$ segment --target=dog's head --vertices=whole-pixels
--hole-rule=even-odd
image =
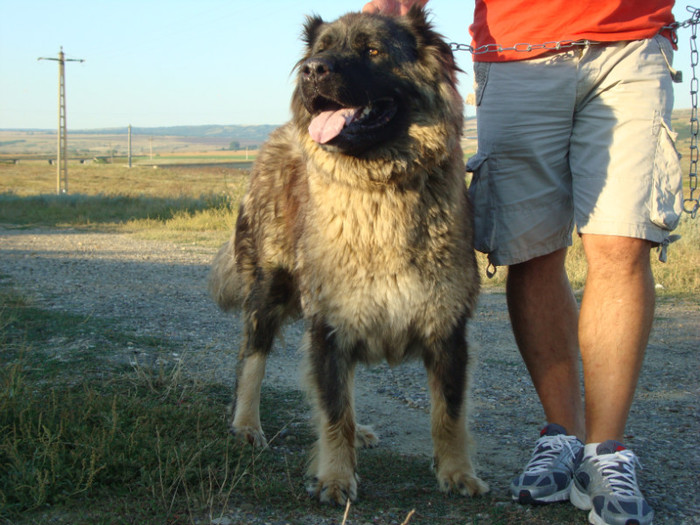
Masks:
[[[304,31],[307,52],[297,66],[297,85],[292,106],[297,125],[308,129],[311,138],[328,151],[357,156],[405,137],[410,123],[416,120],[416,114],[435,110],[436,99],[445,98],[444,87],[455,92],[455,74],[457,70],[450,48],[428,23],[423,9],[413,8],[408,15],[399,18],[366,14],[352,13],[328,24],[318,17],[308,17]]]

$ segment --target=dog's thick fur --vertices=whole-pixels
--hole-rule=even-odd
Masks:
[[[356,426],[353,397],[354,369],[357,363],[374,363],[384,359],[393,365],[413,357],[424,360],[432,399],[431,416],[436,475],[442,490],[474,495],[489,490],[472,469],[465,415],[468,355],[465,326],[476,304],[479,282],[472,244],[471,210],[466,191],[460,144],[463,106],[456,88],[456,68],[450,48],[431,28],[422,9],[413,9],[405,18],[351,13],[330,24],[310,17],[305,26],[306,53],[298,65],[298,80],[292,103],[293,121],[275,131],[259,153],[232,237],[215,258],[209,289],[222,309],[243,308],[245,335],[239,357],[232,431],[257,447],[265,443],[259,415],[260,394],[266,359],[281,323],[289,316],[301,313],[307,324],[303,343],[307,365],[307,387],[315,404],[319,436],[312,464],[310,492],[323,501],[342,503],[357,496],[356,445],[374,445],[377,440],[369,427]],[[340,131],[326,129],[326,118],[338,125],[338,111],[349,116]]]

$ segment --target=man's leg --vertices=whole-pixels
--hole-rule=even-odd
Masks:
[[[574,434],[592,443],[611,439],[622,441],[624,429],[639,375],[653,317],[654,303],[654,286],[649,257],[651,243],[640,239],[598,235],[583,235],[583,242],[589,265],[588,273],[578,326],[579,341],[575,338],[577,322],[576,304],[570,289],[564,268],[565,249],[510,267],[507,286],[508,304],[516,340],[546,414],[548,422],[558,423]],[[586,391],[586,425],[585,430],[578,383],[578,347],[579,343],[583,360]]]
[[[640,239],[589,234],[581,236],[588,263],[588,272],[579,320],[579,341],[583,363],[586,398],[586,430],[587,442],[596,443],[611,439],[623,441],[624,430],[640,372],[653,318],[655,298],[654,283],[650,265],[650,242]]]
[[[561,425],[570,433],[584,440],[585,434],[579,379],[577,328],[578,318],[577,306],[564,267],[566,248],[549,254],[509,267],[507,286],[508,305],[515,338],[545,412],[547,422]]]
[[[590,523],[612,524],[635,523],[642,525],[651,525],[654,513],[639,489],[636,475],[637,457],[622,444],[625,426],[639,376],[653,318],[654,304],[654,284],[650,266],[650,242],[640,239],[606,235],[584,234],[582,238],[589,269],[579,321],[579,337],[583,362],[586,397],[586,424],[588,440],[576,470],[569,500],[577,507],[589,511]]]
[[[513,499],[523,503],[549,503],[569,499],[576,464],[575,459],[583,448],[583,443],[574,436],[584,437],[583,409],[579,383],[577,328],[578,311],[564,267],[566,248],[551,253],[509,267],[507,285],[507,296],[512,325],[518,346],[528,369],[545,412],[548,423],[541,432],[529,461],[522,473],[511,480],[510,489]]]

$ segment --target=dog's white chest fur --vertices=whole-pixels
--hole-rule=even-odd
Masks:
[[[352,333],[362,334],[368,344],[372,359],[400,360],[402,356],[391,355],[394,351],[403,353],[401,339],[406,339],[415,319],[424,314],[426,298],[432,296],[410,259],[410,241],[412,232],[406,230],[415,221],[406,219],[406,215],[415,212],[418,195],[404,192],[400,195],[393,194],[393,189],[363,191],[340,184],[315,183],[312,179],[310,186],[313,205],[308,218],[299,265],[303,266],[302,303],[307,316],[321,311],[333,327],[341,330],[352,339]],[[368,334],[376,334],[376,340],[372,341]]]

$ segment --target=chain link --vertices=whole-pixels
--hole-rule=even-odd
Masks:
[[[475,48],[471,45],[452,42],[450,46],[453,51],[467,51],[474,55],[479,55],[489,53],[497,53],[510,51],[526,53],[542,50],[555,51],[564,50],[580,46],[586,46],[598,44],[601,42],[586,40],[573,41],[569,40],[562,41],[551,41],[538,44],[520,43],[507,47],[497,44],[486,44]]]
[[[691,55],[691,63],[692,77],[690,85],[691,105],[690,130],[690,156],[689,179],[689,197],[683,200],[683,210],[690,215],[693,219],[697,217],[697,212],[700,207],[700,196],[695,196],[695,193],[698,189],[698,159],[699,155],[698,146],[698,133],[699,129],[698,112],[698,90],[699,84],[696,72],[696,68],[699,62],[699,55],[697,47],[697,26],[700,21],[700,10],[687,6],[688,11],[692,11],[692,17],[687,24],[692,26],[692,31],[690,39]]]
[[[700,208],[700,195],[696,196],[694,192],[698,191],[698,164],[700,153],[698,146],[698,137],[700,125],[698,118],[698,93],[700,89],[700,84],[696,72],[696,68],[700,62],[700,54],[697,47],[697,27],[700,22],[700,9],[687,5],[687,10],[692,14],[691,18],[681,22],[675,22],[660,29],[670,31],[672,40],[677,43],[676,29],[691,27],[693,32],[690,38],[692,79],[690,85],[691,102],[690,139],[689,197],[683,200],[683,210],[695,219]],[[600,44],[600,42],[588,40],[563,40],[561,41],[550,41],[537,44],[521,43],[508,47],[493,43],[475,47],[471,45],[453,42],[449,44],[453,51],[466,51],[474,55],[505,52],[509,51],[527,53],[540,50],[557,51]]]

